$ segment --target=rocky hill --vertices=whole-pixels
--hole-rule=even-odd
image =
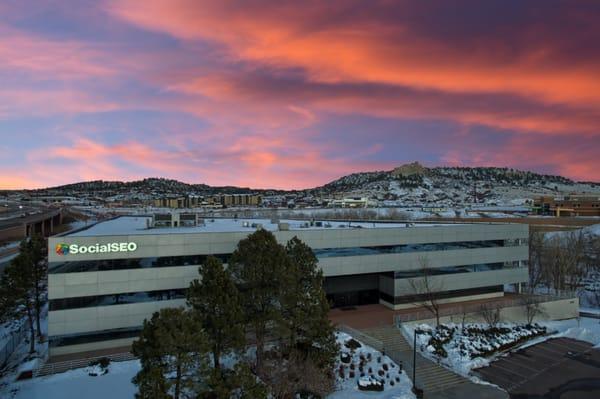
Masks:
[[[525,199],[541,195],[554,195],[576,193],[600,194],[600,184],[576,182],[561,176],[540,174],[508,168],[488,167],[438,167],[428,168],[416,162],[398,167],[390,171],[367,172],[348,175],[322,186],[307,191],[314,196],[366,196],[386,203],[409,205],[417,204],[426,205],[457,205],[470,203],[505,204],[519,204],[525,202]]]
[[[600,196],[600,183],[577,182],[561,176],[547,175],[507,168],[489,167],[437,167],[429,168],[415,162],[400,166],[392,170],[356,173],[345,176],[319,187],[297,191],[265,190],[254,190],[250,188],[230,187],[214,187],[203,184],[190,184],[163,178],[149,178],[131,182],[109,181],[91,181],[27,192],[33,196],[48,195],[61,195],[101,199],[122,200],[142,200],[172,195],[208,195],[224,193],[260,193],[264,196],[279,195],[326,200],[330,198],[351,197],[368,197],[378,201],[379,205],[430,206],[444,206],[448,207],[476,203],[492,205],[518,205],[533,197],[541,195],[556,195],[576,193],[586,193]]]

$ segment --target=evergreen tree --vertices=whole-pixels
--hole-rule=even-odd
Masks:
[[[229,262],[229,267],[236,282],[239,286],[247,324],[256,338],[256,368],[260,372],[263,362],[265,341],[269,326],[277,323],[281,319],[280,298],[281,292],[284,288],[282,282],[289,261],[284,247],[277,242],[273,234],[263,229],[260,229],[240,241]]]
[[[139,339],[134,342],[132,348],[133,354],[140,359],[142,368],[134,378],[132,382],[138,386],[137,399],[159,399],[168,398],[177,399],[185,397],[196,389],[202,376],[206,374],[206,354],[208,350],[207,338],[198,320],[190,315],[190,313],[182,308],[166,308],[154,313],[150,321],[145,320]]]
[[[318,262],[311,248],[295,236],[286,244],[286,251],[290,261],[286,275],[285,284],[286,288],[282,296],[282,309],[283,315],[281,325],[287,338],[288,351],[298,351],[301,359],[309,359],[315,362],[317,366],[323,370],[331,370],[339,350],[334,335],[334,329],[328,317],[328,313],[330,309],[323,287],[323,275],[318,266]]]
[[[38,235],[33,235],[29,241],[26,241],[26,244],[21,243],[21,251],[25,250],[30,257],[32,277],[31,275],[31,282],[33,286],[33,297],[35,310],[36,326],[37,332],[40,339],[42,338],[41,319],[42,308],[45,303],[44,292],[46,291],[47,279],[46,240],[42,237]]]
[[[221,371],[220,357],[245,346],[245,332],[243,326],[243,314],[238,290],[232,278],[230,271],[224,268],[222,262],[211,255],[199,269],[201,280],[195,280],[191,283],[187,296],[189,305],[193,310],[193,314],[199,321],[207,335],[212,354],[214,368],[217,373]]]
[[[267,390],[265,385],[257,379],[257,378],[251,371],[247,364],[243,362],[238,362],[233,369],[221,370],[213,370],[207,380],[206,385],[198,393],[198,397],[204,399],[228,399],[232,398],[241,399],[258,399],[267,398]]]
[[[31,257],[25,250],[15,257],[5,269],[0,284],[0,292],[3,298],[3,318],[17,320],[26,317],[29,324],[29,353],[35,352],[35,292],[33,288],[34,282]]]

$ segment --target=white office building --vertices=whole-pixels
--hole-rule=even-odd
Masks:
[[[198,277],[198,266],[211,254],[226,262],[240,240],[259,228],[271,230],[279,242],[284,243],[296,236],[313,248],[325,277],[325,289],[333,307],[378,303],[396,309],[414,306],[422,299],[408,281],[423,276],[422,264],[426,264],[431,285],[439,288],[438,296],[441,301],[449,302],[503,296],[505,284],[519,284],[528,280],[528,226],[524,224],[469,223],[461,224],[414,224],[396,223],[283,221],[228,219],[205,220],[197,219],[189,227],[163,227],[150,216],[127,216],[101,222],[81,230],[49,238],[49,325],[50,355],[57,355],[128,346],[138,334],[144,319],[160,308],[185,305],[185,289]]]

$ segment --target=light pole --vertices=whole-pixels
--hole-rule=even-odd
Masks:
[[[416,389],[416,338],[417,332],[416,334],[416,329],[415,327],[414,333],[413,352],[413,385]]]

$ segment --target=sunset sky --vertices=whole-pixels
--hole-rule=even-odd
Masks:
[[[22,1],[0,1],[0,188],[35,188],[93,179],[128,180],[154,176],[178,179],[190,183],[280,188],[308,188],[353,172],[390,169],[406,162],[419,161],[425,165],[504,166],[562,175],[579,180],[600,181],[600,1],[582,1],[302,1],[92,0]]]

